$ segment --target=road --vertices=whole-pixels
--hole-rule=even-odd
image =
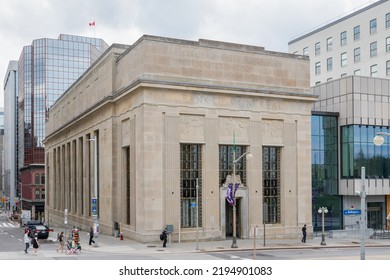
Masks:
[[[111,253],[82,250],[81,255],[73,255],[69,256],[56,252],[58,244],[50,240],[41,240],[41,246],[39,250],[39,254],[35,256],[30,248],[30,254],[24,255],[24,244],[23,239],[24,229],[9,221],[2,213],[0,216],[0,259],[32,259],[53,260],[68,259],[91,260],[190,260],[247,260],[251,259],[262,260],[360,260],[360,247],[355,247],[329,248],[325,247],[321,248],[295,249],[291,248],[287,249],[279,249],[257,250],[255,257],[252,250],[242,250],[210,252],[183,253],[161,252],[156,252],[148,254],[140,252],[118,253]],[[365,250],[365,256],[366,260],[390,260],[390,249],[387,247],[367,247]]]
[[[0,214],[0,252],[8,252],[18,250],[23,243],[23,233],[22,229],[21,229],[13,223],[9,222],[6,217],[2,214]]]
[[[224,252],[212,253],[213,256],[225,259],[251,259],[255,258],[257,260],[360,260],[360,248],[356,247],[352,248],[345,247],[343,248],[330,248],[310,249],[312,248],[304,249],[286,249],[264,250],[258,250],[254,258],[253,251],[238,252],[230,253]],[[389,248],[375,247],[365,248],[365,260],[390,260],[390,252]]]

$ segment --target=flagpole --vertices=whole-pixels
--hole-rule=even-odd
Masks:
[[[233,194],[233,239],[232,243],[231,248],[238,248],[237,242],[236,229],[236,198],[234,193]],[[232,191],[234,192],[235,189],[236,179],[236,154],[235,135],[235,130],[233,133],[233,187]]]
[[[232,243],[231,248],[238,248],[237,242],[236,229],[236,198],[234,194],[233,199],[233,239]],[[235,147],[233,150],[233,186],[235,189],[236,179],[236,162],[235,158],[236,156]]]
[[[235,133],[234,131],[233,138],[233,177],[232,181],[233,181],[231,194],[233,199],[231,199],[232,203],[233,211],[233,239],[232,243],[231,248],[238,248],[237,241],[237,236],[236,229],[237,225],[236,216],[236,196],[235,194],[238,189],[240,186],[240,182],[237,181],[236,176],[236,163],[240,160],[241,160],[245,155],[248,160],[252,159],[253,155],[250,153],[249,149],[245,152],[242,154],[236,159],[236,148],[235,137]]]

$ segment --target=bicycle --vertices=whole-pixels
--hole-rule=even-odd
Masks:
[[[67,244],[67,249],[65,251],[66,255],[74,254],[79,255],[81,252],[81,246],[79,245],[75,246],[77,245],[72,246],[68,241]]]

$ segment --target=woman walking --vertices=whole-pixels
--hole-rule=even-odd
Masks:
[[[94,233],[94,232],[92,228],[90,228],[89,237],[89,245],[91,245],[91,243],[95,243],[94,239],[93,241]]]
[[[34,243],[32,244],[34,249],[34,254],[37,254],[38,253],[38,249],[40,245],[38,241],[38,237],[36,236],[35,236],[32,241]]]

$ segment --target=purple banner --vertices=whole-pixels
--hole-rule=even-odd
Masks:
[[[240,185],[239,183],[236,183],[234,188],[233,190],[233,185],[231,182],[228,186],[227,190],[226,197],[227,200],[230,205],[235,205],[235,196],[236,192]]]

